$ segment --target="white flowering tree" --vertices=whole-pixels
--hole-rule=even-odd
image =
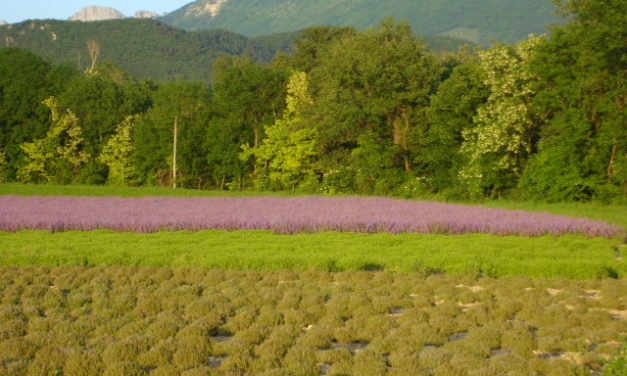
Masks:
[[[513,184],[511,180],[519,178],[525,161],[531,151],[534,136],[537,131],[537,122],[533,119],[530,107],[534,94],[533,87],[538,78],[529,70],[529,62],[536,47],[542,38],[531,36],[529,39],[512,46],[498,45],[480,52],[480,64],[485,84],[490,91],[487,102],[479,108],[477,114],[473,120],[474,126],[463,130],[464,141],[460,149],[466,160],[466,166],[460,172],[460,180],[466,183],[471,193],[481,194],[488,190],[497,190]]]

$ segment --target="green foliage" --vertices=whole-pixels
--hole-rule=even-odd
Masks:
[[[464,139],[460,150],[467,160],[465,167],[459,173],[461,182],[466,185],[470,195],[481,196],[487,194],[498,194],[516,184],[526,160],[531,153],[537,129],[537,123],[531,114],[530,103],[534,94],[532,86],[538,79],[529,69],[529,62],[541,39],[533,37],[514,46],[497,45],[478,54],[484,82],[490,93],[485,104],[479,107],[473,121],[473,126],[461,131]]]
[[[5,159],[2,175],[2,179],[15,180],[17,170],[22,166],[23,152],[20,147],[21,144],[44,136],[50,124],[49,109],[42,103],[45,99],[62,91],[68,76],[72,76],[75,73],[62,67],[55,67],[41,58],[29,52],[13,48],[0,49],[0,149],[4,153]]]
[[[117,126],[116,132],[109,140],[103,149],[98,159],[109,168],[108,183],[115,185],[127,185],[133,182],[136,175],[135,168],[133,164],[134,154],[134,145],[132,141],[132,134],[134,117],[129,117]]]
[[[554,139],[555,145],[549,146],[549,140],[543,141],[540,146],[545,150],[534,156],[528,165],[521,182],[521,187],[533,198],[541,198],[549,202],[568,200],[577,201],[584,201],[590,198],[596,187],[598,180],[594,177],[587,177],[579,158],[581,149],[574,143]],[[581,135],[577,137],[578,130],[574,129],[573,125],[582,124],[564,113],[565,117],[563,120],[564,138],[575,138],[584,139]],[[557,125],[558,120],[554,120],[553,125]]]
[[[52,97],[44,101],[52,113],[52,125],[44,138],[22,144],[21,147],[25,154],[27,163],[18,171],[18,175],[22,181],[29,182],[51,181],[59,178],[65,161],[71,169],[72,173],[76,173],[88,159],[89,155],[81,150],[83,141],[78,118],[69,110],[64,114],[60,114],[56,99]],[[66,182],[65,179],[61,178],[61,182]]]
[[[356,170],[353,187],[359,192],[382,195],[389,194],[392,188],[401,184],[403,177],[402,172],[394,166],[394,162],[398,149],[385,147],[385,140],[370,134],[364,134],[358,138],[359,147],[353,149],[350,155]],[[332,190],[336,190],[340,187],[333,187]]]
[[[4,151],[0,150],[0,182],[4,182],[5,178],[4,178],[6,171],[7,167],[7,163],[6,154]]]
[[[295,51],[289,56],[283,55],[279,55],[273,64],[286,64],[297,70],[309,73],[318,63],[322,55],[329,45],[345,38],[354,36],[357,32],[353,27],[328,27],[318,26],[304,29],[297,40],[294,42],[295,46]]]
[[[148,89],[132,80],[130,82],[124,81],[118,82],[113,77],[107,76],[105,72],[100,72],[96,74],[85,74],[77,76],[70,81],[66,89],[58,98],[60,108],[67,108],[77,115],[84,125],[84,134],[88,145],[88,150],[94,157],[98,156],[101,149],[104,145],[107,138],[115,132],[116,126],[128,116],[144,112],[149,104]]]
[[[605,376],[619,376],[624,374],[627,370],[627,359],[626,352],[624,349],[620,356],[613,361],[605,365],[602,375]]]
[[[595,196],[607,201],[624,199],[627,187],[626,165],[627,135],[624,118],[624,79],[625,73],[624,36],[627,29],[622,16],[626,11],[624,1],[598,1],[587,2],[575,1],[560,1],[564,13],[572,13],[573,21],[566,25],[556,28],[552,37],[540,45],[533,67],[540,80],[538,94],[534,101],[534,110],[544,121],[538,152],[531,160],[521,185],[528,196],[552,201],[569,200],[587,200]]]
[[[315,179],[313,161],[316,156],[316,129],[299,128],[303,107],[313,104],[309,91],[307,74],[303,72],[293,72],[287,86],[286,110],[282,119],[278,119],[274,125],[265,128],[266,137],[259,146],[251,148],[248,144],[242,146],[243,152],[239,155],[244,162],[253,156],[256,164],[265,167],[259,172],[262,176],[266,174],[273,185],[283,189],[288,188],[294,191],[296,186],[306,184]],[[258,175],[256,184],[260,189],[268,188],[261,185]]]
[[[436,93],[432,95],[428,113],[430,123],[425,144],[425,150],[422,154],[423,162],[428,168],[427,175],[432,189],[436,191],[454,191],[459,185],[458,174],[465,162],[464,155],[459,151],[464,139],[462,135],[473,124],[473,120],[477,114],[478,108],[484,104],[489,94],[488,86],[484,83],[482,68],[479,63],[473,59],[469,59],[453,69],[451,76],[440,84]]]
[[[203,131],[206,121],[204,117],[209,101],[210,92],[205,85],[198,83],[179,82],[161,84],[152,94],[152,106],[134,124],[133,138],[135,151],[133,161],[129,164],[135,164],[140,182],[150,185],[172,185],[172,175],[174,124],[176,120],[178,131],[178,141],[177,160],[181,162],[178,166],[181,179],[188,179],[194,183],[195,177],[202,176],[203,171],[198,169],[200,161],[204,160],[203,145],[198,142],[206,136]]]
[[[361,31],[351,27],[313,27],[292,34],[263,38],[275,48],[288,48],[293,54],[279,54],[268,67],[255,62],[270,59],[255,43],[218,30],[187,34],[152,20],[126,20],[89,23],[34,21],[0,28],[6,44],[29,45],[52,59],[63,44],[62,56],[84,56],[85,36],[97,41],[104,55],[133,50],[123,46],[127,41],[144,58],[132,64],[141,66],[141,73],[120,65],[143,78],[175,55],[180,62],[203,65],[203,80],[214,80],[212,87],[180,80],[172,83],[140,82],[111,63],[102,63],[83,75],[66,66],[54,66],[32,54],[12,48],[0,50],[0,168],[3,180],[100,184],[138,184],[242,191],[246,189],[396,195],[410,198],[427,196],[450,199],[527,198],[539,201],[590,200],[619,204],[627,197],[627,133],[624,126],[624,4],[620,1],[573,1],[559,1],[563,14],[570,14],[568,24],[556,27],[551,37],[531,38],[513,45],[494,44],[492,48],[437,57],[412,33],[409,22],[386,19],[378,26]],[[58,101],[59,122],[48,117],[40,101],[53,95]],[[454,30],[439,30],[447,34],[473,34],[476,26],[457,23]],[[233,0],[212,21],[219,22],[243,5]],[[228,54],[247,54],[251,57],[218,56],[208,45],[225,47]],[[478,273],[490,273],[493,267],[480,260],[472,268]],[[418,8],[427,13],[442,0],[431,0]],[[468,19],[479,4],[461,4]],[[337,1],[319,9],[318,15],[341,5]],[[174,123],[177,129],[176,167],[174,161]],[[311,9],[315,1],[288,9]],[[516,6],[507,1],[491,5],[497,12],[501,5]],[[191,53],[200,47],[210,58]],[[274,4],[265,4],[260,19]],[[400,9],[396,2],[388,7],[391,12]],[[154,39],[160,34],[167,48]],[[406,11],[417,5],[401,4]],[[167,57],[151,53],[156,48]],[[290,38],[299,38],[289,49]],[[280,19],[284,8],[272,17]]]
[[[218,188],[223,189],[227,186],[231,189],[242,189],[245,178],[250,172],[255,180],[261,168],[256,162],[246,163],[240,159],[241,145],[247,144],[254,148],[260,146],[264,137],[265,128],[273,124],[285,106],[285,74],[279,70],[258,65],[247,58],[234,58],[224,57],[217,60],[214,68],[215,74],[214,97],[217,115],[215,121],[210,127],[207,143],[208,152],[207,159],[214,170],[214,179]]]
[[[327,44],[318,48],[323,50],[315,54],[319,62],[311,72],[315,104],[310,112],[308,122],[318,131],[320,160],[318,168],[325,175],[331,174],[346,163],[355,169],[355,181],[352,188],[363,193],[388,192],[404,180],[403,173],[414,170],[413,159],[419,152],[419,137],[425,130],[425,113],[430,95],[441,69],[434,56],[429,53],[421,41],[414,38],[407,22],[396,23],[391,19],[387,19],[378,27],[352,35],[349,30],[339,30],[344,37],[337,39],[334,33],[329,34]],[[326,189],[338,191],[337,186]],[[380,179],[379,188],[375,183]]]

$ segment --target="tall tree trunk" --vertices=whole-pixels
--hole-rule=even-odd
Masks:
[[[612,147],[612,149],[610,159],[606,172],[608,177],[609,177],[612,175],[614,163],[615,163],[617,149],[617,145],[615,143]]]
[[[410,126],[408,117],[406,112],[404,108],[401,108],[401,114],[404,122],[403,137],[403,142],[402,147],[404,151],[405,171],[411,171],[412,168],[409,149],[408,136]]]
[[[409,131],[410,126],[408,117],[405,109],[401,107],[399,116],[395,114],[387,116],[393,127],[393,144],[400,146],[403,151],[403,158],[405,171],[411,171],[412,169],[411,161],[409,151],[409,147],[407,138]]]
[[[256,149],[259,145],[259,140],[260,136],[259,133],[259,129],[255,126],[254,128],[253,126],[254,140],[254,148]],[[253,171],[252,176],[253,174],[253,180],[257,180],[258,171],[258,167],[257,158],[253,158]]]
[[[173,140],[173,156],[172,169],[173,167],[172,174],[172,180],[173,188],[177,188],[176,180],[177,178],[177,153],[178,123],[178,118],[176,115],[174,119]]]
[[[254,148],[257,148],[259,145],[259,129],[256,127],[253,128],[254,136]]]
[[[87,48],[90,56],[91,62],[90,68],[88,69],[87,73],[90,74],[94,74],[96,71],[97,62],[100,54],[100,51],[101,47],[99,43],[92,39],[87,42]]]

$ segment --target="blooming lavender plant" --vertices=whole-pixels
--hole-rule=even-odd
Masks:
[[[539,212],[531,212],[441,203],[413,201],[376,197],[297,197],[291,198],[269,197],[229,197],[207,198],[148,197],[138,198],[50,196],[0,196],[0,231],[13,231],[35,229],[53,231],[109,229],[114,230],[147,233],[162,231],[219,229],[230,230],[269,230],[285,234],[327,231],[371,233],[381,232],[396,233],[437,233],[450,234],[483,233],[504,235],[511,234],[531,236],[558,235],[569,233],[611,237],[620,234],[621,228],[600,221],[562,216]]]

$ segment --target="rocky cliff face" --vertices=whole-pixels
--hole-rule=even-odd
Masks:
[[[200,0],[190,5],[186,10],[186,16],[195,17],[204,16],[208,16],[215,17],[220,11],[224,4],[230,0]]]
[[[156,18],[160,16],[158,13],[144,10],[140,10],[140,11],[135,12],[134,17],[135,18],[145,19],[146,18],[151,19]]]
[[[77,13],[73,16],[68,19],[74,21],[97,21],[115,19],[122,19],[127,17],[120,12],[113,8],[93,6],[89,6],[82,9]]]

